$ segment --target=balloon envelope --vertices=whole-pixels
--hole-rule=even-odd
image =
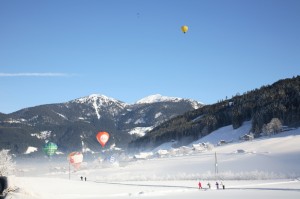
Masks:
[[[181,27],[182,32],[185,33],[188,31],[188,26],[185,25]]]
[[[69,154],[68,157],[69,162],[76,168],[74,169],[78,169],[80,166],[83,160],[83,154],[80,152],[73,152]]]
[[[55,143],[51,142],[48,142],[48,144],[47,142],[43,148],[43,150],[46,154],[47,155],[50,157],[50,156],[54,155],[58,148],[58,147]]]
[[[96,137],[98,141],[102,146],[103,148],[109,139],[109,134],[106,132],[99,132],[96,136]]]

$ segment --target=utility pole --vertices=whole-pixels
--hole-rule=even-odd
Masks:
[[[215,176],[217,176],[218,172],[218,166],[217,155],[215,151]]]

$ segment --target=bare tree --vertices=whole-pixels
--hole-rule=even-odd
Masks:
[[[0,153],[0,176],[6,176],[13,173],[15,169],[15,164],[12,159],[12,157],[9,153],[9,150],[1,150]]]

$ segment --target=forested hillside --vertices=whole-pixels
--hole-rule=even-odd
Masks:
[[[242,95],[237,95],[229,99],[222,100],[215,104],[205,106],[196,110],[185,113],[185,114],[172,119],[155,128],[145,136],[133,141],[129,145],[129,149],[150,147],[154,147],[166,142],[173,140],[181,141],[182,145],[198,139],[221,127],[233,124],[234,129],[240,127],[244,121],[252,120],[252,127],[251,131],[258,137],[262,131],[264,126],[270,122],[274,118],[278,118],[282,124],[291,127],[300,127],[300,76],[299,76],[288,79],[281,80],[271,85],[263,86],[259,89],[252,90]]]

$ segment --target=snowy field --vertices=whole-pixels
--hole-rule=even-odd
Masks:
[[[220,140],[231,139],[232,143],[227,144],[204,151],[186,151],[175,156],[155,157],[139,160],[124,162],[118,166],[102,167],[98,161],[87,161],[79,171],[72,171],[69,179],[68,165],[67,161],[63,162],[39,160],[35,162],[17,162],[18,173],[14,176],[9,177],[9,185],[18,189],[6,197],[10,199],[78,199],[115,198],[170,198],[174,199],[191,198],[228,198],[232,199],[237,198],[249,199],[258,198],[279,198],[300,199],[300,129],[291,130],[271,137],[265,137],[245,142],[238,141],[238,137],[242,135],[249,127],[249,123],[245,123],[240,129],[234,130],[229,126],[218,130],[194,143],[209,142],[215,144]],[[225,189],[216,190],[215,181],[225,184]],[[218,174],[215,176],[215,153],[217,154],[218,164]],[[172,144],[164,144],[161,149],[154,149],[158,151],[162,149],[167,150]],[[198,181],[202,182],[203,189],[198,190]],[[87,181],[81,181],[80,176],[87,177]],[[209,181],[212,185],[211,189],[206,188]]]

